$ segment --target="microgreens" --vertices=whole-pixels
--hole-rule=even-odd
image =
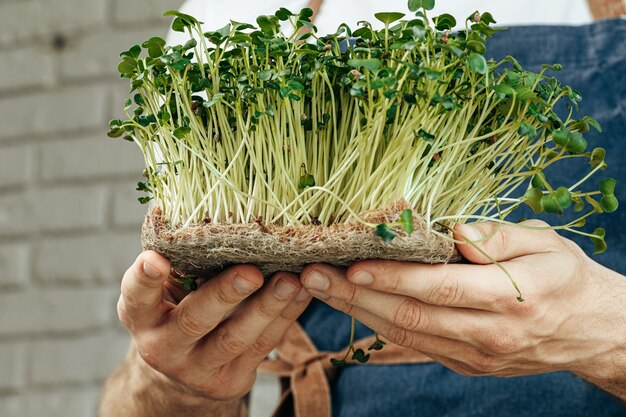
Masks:
[[[110,136],[136,142],[146,158],[145,180],[136,189],[148,193],[140,202],[155,201],[173,227],[184,227],[208,219],[219,224],[252,223],[260,219],[279,226],[328,225],[354,219],[370,227],[387,243],[402,233],[413,234],[413,212],[422,216],[432,232],[448,238],[451,225],[472,220],[508,223],[507,216],[524,203],[536,212],[560,215],[569,211],[580,214],[576,219],[554,228],[589,236],[600,254],[606,247],[603,228],[589,234],[579,230],[591,214],[616,211],[615,180],[605,179],[598,191],[580,188],[593,175],[606,168],[604,148],[590,149],[584,135],[591,129],[602,130],[592,117],[573,118],[581,94],[547,74],[562,69],[560,65],[546,65],[538,74],[527,70],[511,55],[500,62],[485,59],[486,43],[497,31],[492,14],[476,12],[466,19],[464,31],[451,32],[458,22],[449,13],[429,19],[426,13],[434,8],[434,0],[409,0],[410,18],[401,13],[379,13],[375,16],[385,27],[376,31],[369,22],[360,22],[356,30],[343,23],[335,33],[321,36],[311,21],[311,8],[294,13],[282,7],[274,15],[260,16],[255,25],[232,21],[221,29],[205,32],[196,18],[173,10],[164,14],[173,17],[172,29],[190,35],[184,45],[168,46],[162,38],[154,37],[121,53],[120,75],[131,80],[131,98],[125,102],[127,120],[111,120]],[[573,184],[553,184],[545,173],[547,167],[576,158],[589,159],[589,171]],[[395,223],[375,224],[363,220],[358,213],[385,207],[403,197],[411,207]],[[555,112],[556,105],[567,100],[569,113],[565,121]],[[348,354],[361,363],[369,356],[353,349]]]

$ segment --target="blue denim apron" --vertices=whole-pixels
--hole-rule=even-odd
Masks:
[[[333,417],[488,416],[543,417],[626,416],[626,408],[619,400],[576,376],[565,372],[515,378],[465,377],[435,363],[430,364],[383,366],[351,366],[342,370],[331,384]],[[611,20],[580,27],[516,27],[496,34],[489,44],[489,54],[496,59],[512,54],[529,70],[539,71],[542,64],[562,63],[565,70],[556,77],[582,93],[581,115],[591,115],[603,125],[604,133],[587,135],[591,147],[600,146],[606,149],[609,168],[595,179],[594,188],[604,176],[618,179],[617,193],[621,207],[616,213],[602,215],[590,221],[587,228],[592,231],[597,226],[604,226],[607,231],[608,250],[605,254],[595,257],[597,261],[626,275],[626,258],[620,255],[626,253],[626,239],[621,239],[626,219],[626,191],[626,164],[622,164],[622,147],[626,132],[626,20]],[[315,300],[299,321],[320,350],[337,351],[345,346],[349,336],[350,318]],[[554,183],[572,184],[572,179],[581,177],[580,168],[570,167],[551,174]],[[589,241],[568,235],[589,253],[593,251]],[[357,325],[357,338],[368,336],[372,332],[362,325]],[[522,217],[533,217],[531,213],[521,213]]]

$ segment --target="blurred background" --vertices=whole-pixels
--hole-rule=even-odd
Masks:
[[[101,383],[124,356],[129,340],[127,333],[118,323],[115,308],[122,274],[140,252],[140,228],[146,208],[137,202],[138,192],[134,190],[143,170],[143,162],[138,148],[131,143],[110,139],[106,135],[109,118],[122,116],[122,103],[128,92],[128,81],[119,79],[116,69],[121,51],[152,36],[165,36],[170,19],[162,17],[163,11],[179,7],[181,0],[0,0],[0,417],[95,417]]]

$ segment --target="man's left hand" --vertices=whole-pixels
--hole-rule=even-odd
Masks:
[[[547,224],[533,220],[514,226],[485,223],[457,226],[455,238],[460,241],[467,237],[509,272],[519,285],[524,301],[517,301],[518,294],[504,273],[471,244],[459,244],[458,249],[471,264],[426,265],[407,262],[369,260],[356,263],[345,270],[322,264],[309,265],[301,275],[302,283],[310,293],[335,308],[352,316],[394,343],[418,350],[451,369],[465,375],[518,376],[564,370],[595,380],[615,378],[615,355],[622,355],[626,340],[626,281],[624,277],[592,261],[578,246],[549,229]]]

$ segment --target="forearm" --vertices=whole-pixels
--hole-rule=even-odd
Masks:
[[[114,373],[108,379],[103,389],[99,412],[99,417],[169,417],[173,416],[184,417],[247,417],[246,402],[242,399],[228,401],[214,401],[187,393],[174,385],[149,367],[137,354],[135,348],[131,347],[126,359]]]
[[[623,307],[626,299],[626,277],[600,265],[596,264],[592,271],[603,283],[602,294],[598,294],[594,297],[602,312],[597,318],[595,327],[601,332],[596,334],[597,346],[602,348],[592,359],[588,360],[573,372],[577,375],[626,402],[626,311]]]

